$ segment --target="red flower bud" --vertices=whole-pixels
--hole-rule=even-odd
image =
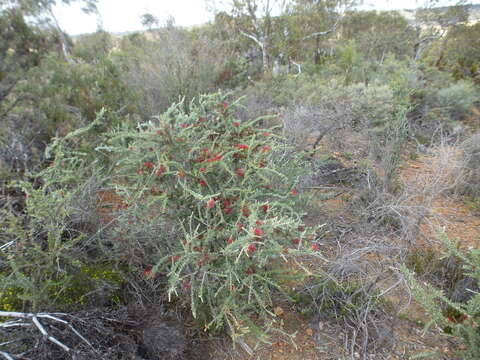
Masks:
[[[260,168],[264,168],[265,167],[265,163],[264,162],[260,162],[256,165]]]
[[[262,147],[262,152],[268,152],[272,150],[272,148],[268,145],[266,145]]]
[[[207,185],[207,184],[203,179],[199,179],[199,183],[202,187],[206,187]]]
[[[290,192],[290,193],[292,196],[296,196],[298,193],[296,189],[292,189]]]
[[[207,122],[207,118],[203,117],[200,117],[198,120],[199,123],[203,123]]]
[[[261,225],[264,223],[260,220],[256,220],[256,225]]]
[[[254,231],[254,235],[258,237],[262,237],[264,235],[264,231],[263,230],[259,228],[255,228]]]
[[[271,134],[268,132],[263,132],[263,134],[266,138],[267,137]]]
[[[300,239],[296,238],[297,239],[293,239],[292,242],[294,245],[298,245],[300,243]]]
[[[187,129],[188,125],[189,124],[184,123],[180,124],[180,127],[185,129],[186,127]]]
[[[256,273],[256,271],[254,267],[250,267],[246,269],[246,273],[247,275],[251,275]]]
[[[207,203],[207,208],[210,209],[214,208],[215,206],[215,201],[214,199],[210,199]]]
[[[183,288],[188,290],[191,287],[189,281],[185,279],[183,282]]]
[[[234,242],[234,238],[233,237],[229,237],[231,238],[227,239],[227,244],[232,244]]]
[[[171,258],[171,262],[173,263],[179,260],[180,258],[180,256],[178,255],[173,256]]]
[[[203,168],[203,167],[198,170],[203,173],[206,172],[206,168]]]
[[[166,171],[166,167],[163,165],[162,165],[156,170],[155,174],[158,176],[160,176]]]
[[[261,207],[266,214],[269,210],[269,205],[268,203],[261,206]]]
[[[143,271],[143,275],[147,278],[150,278],[148,279],[152,278],[153,274],[151,268],[148,268]]]
[[[233,122],[233,126],[235,127],[239,127],[240,125],[240,123],[238,122]]]
[[[238,169],[235,169],[235,172],[238,177],[244,177],[245,173],[244,175],[244,170],[240,168],[236,168]]]
[[[297,231],[303,232],[305,230],[305,226],[302,225],[297,228],[299,230]]]
[[[211,158],[206,160],[206,162],[214,162],[218,161],[222,159],[222,155],[217,155]]]
[[[248,150],[249,148],[249,146],[245,144],[239,144],[236,146],[238,150]]]
[[[257,246],[256,248],[255,244],[250,244],[248,247],[248,253],[253,254],[256,250],[257,252]]]
[[[320,245],[317,243],[313,243],[315,244],[312,244],[311,249],[312,247],[312,251],[320,251]]]
[[[224,208],[224,212],[227,214],[231,214],[233,211],[233,209],[229,207],[228,208]]]
[[[249,211],[248,207],[244,207],[243,206],[242,211],[243,216],[248,217],[250,216],[250,209]]]

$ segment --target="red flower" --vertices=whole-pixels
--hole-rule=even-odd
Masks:
[[[151,268],[148,268],[143,271],[143,275],[148,279],[152,279],[154,275]]]
[[[235,127],[239,127],[240,125],[240,123],[238,122],[233,122],[233,126]]]
[[[293,239],[292,242],[294,245],[298,245],[300,243],[300,239],[296,238],[297,239]]]
[[[263,230],[259,228],[255,228],[254,231],[254,235],[258,237],[262,237],[264,235],[264,231]]]
[[[272,150],[272,148],[268,145],[266,145],[262,147],[262,152],[268,152]]]
[[[223,206],[225,207],[229,207],[231,205],[231,201],[228,199],[224,199],[223,202]]]
[[[290,192],[290,193],[292,196],[296,196],[298,193],[296,189],[292,189]]]
[[[263,134],[266,138],[267,137],[271,134],[268,132],[263,132]]]
[[[203,179],[199,179],[199,183],[202,187],[206,187],[207,185],[207,184]]]
[[[203,168],[203,167],[198,170],[203,173],[206,172],[206,168]]]
[[[269,210],[269,205],[268,203],[261,206],[261,207],[266,214]]]
[[[245,144],[239,144],[236,146],[238,150],[248,150],[249,148],[249,146]]]
[[[239,168],[235,169],[235,172],[238,177],[244,177],[245,174],[243,169]]]
[[[256,248],[255,244],[251,244],[247,247],[249,248],[247,249],[249,254],[253,254],[256,250],[257,252],[257,246]]]
[[[184,123],[180,124],[180,127],[185,129],[186,127],[187,129],[188,125],[189,124]]]
[[[232,244],[234,242],[234,238],[233,237],[229,237],[231,238],[227,239],[227,244]]]
[[[162,165],[156,170],[155,174],[158,176],[160,176],[166,171],[166,167],[163,165]]]
[[[180,258],[180,256],[178,255],[173,256],[171,258],[171,262],[173,263],[179,260]]]
[[[242,211],[243,216],[248,217],[250,216],[250,211],[248,207],[244,207],[243,206]]]
[[[218,161],[222,159],[222,155],[217,155],[211,158],[206,160],[206,162],[214,162]]]
[[[320,251],[320,245],[317,243],[313,243],[311,247],[312,251]]]
[[[215,206],[215,201],[214,199],[210,199],[207,203],[207,208],[210,209],[214,208]]]

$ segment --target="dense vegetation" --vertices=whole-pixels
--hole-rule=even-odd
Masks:
[[[480,110],[480,25],[467,21],[474,8],[463,4],[437,9],[433,0],[407,17],[398,12],[357,11],[350,0],[234,1],[229,11],[216,12],[214,22],[189,29],[176,26],[172,19],[162,26],[150,13],[141,17],[146,31],[120,36],[103,31],[71,38],[61,30],[51,10],[57,1],[0,1],[0,359],[138,359],[223,358],[212,350],[225,342],[250,355],[277,339],[296,341],[281,315],[288,311],[299,315],[307,322],[325,323],[341,331],[342,340],[323,357],[318,344],[316,358],[386,358],[399,355],[396,341],[400,326],[414,328],[420,319],[426,333],[443,341],[421,354],[406,346],[409,356],[437,356],[445,347],[452,358],[476,359],[480,350],[480,259],[477,246],[462,246],[462,239],[448,239],[433,212],[439,197],[458,201],[480,217]],[[427,176],[408,179],[401,173],[407,163],[423,157],[432,159]],[[425,310],[423,320],[395,308],[412,293]],[[95,12],[95,0],[79,1],[87,12]]]

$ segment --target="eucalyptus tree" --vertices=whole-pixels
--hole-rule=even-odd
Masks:
[[[64,33],[54,12],[54,8],[58,5],[62,4],[69,5],[76,3],[82,5],[82,11],[89,14],[96,13],[97,9],[97,0],[0,0],[0,11],[8,9],[16,9],[22,13],[26,17],[42,26],[53,29],[57,33],[64,56],[68,59],[69,49],[67,38]]]
[[[414,60],[416,61],[420,59],[423,52],[431,43],[443,37],[449,30],[459,25],[468,23],[469,13],[467,0],[461,0],[451,1],[449,6],[440,7],[440,0],[423,0],[416,3],[417,7],[414,11],[414,21],[413,25],[415,29],[416,36],[416,40],[414,44]]]

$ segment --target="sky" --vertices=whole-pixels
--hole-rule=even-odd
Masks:
[[[100,15],[100,20],[97,16],[83,14],[79,5],[62,5],[56,7],[55,14],[63,30],[72,35],[94,32],[100,23],[104,30],[117,33],[122,32],[139,30],[143,28],[140,22],[140,16],[146,13],[150,13],[157,17],[161,23],[165,23],[170,16],[174,16],[176,25],[185,26],[197,25],[210,21],[213,16],[212,12],[207,10],[207,0],[98,0],[98,8]],[[362,9],[379,10],[414,8],[418,0],[365,0]],[[448,3],[453,1],[444,0],[443,3]]]

